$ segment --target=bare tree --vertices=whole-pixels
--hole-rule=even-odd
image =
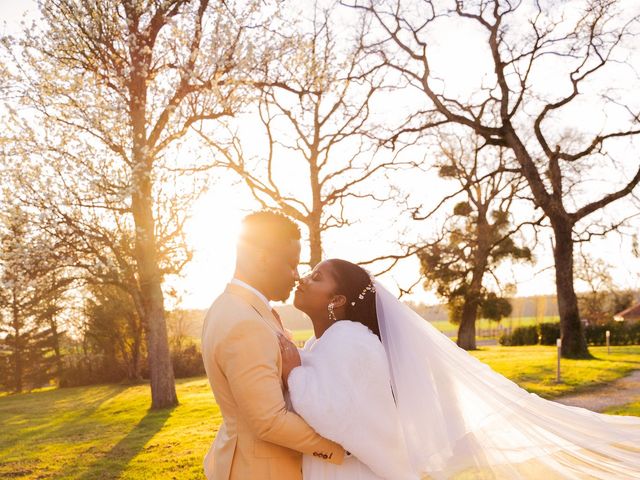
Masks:
[[[322,8],[315,2],[310,26],[303,22],[290,30],[295,33],[288,41],[290,47],[261,75],[269,81],[257,83],[258,95],[257,105],[259,120],[266,134],[266,153],[255,158],[247,158],[245,143],[255,143],[256,136],[243,140],[232,130],[230,143],[225,147],[202,131],[202,136],[214,149],[220,165],[236,172],[262,207],[278,209],[306,226],[310,242],[310,267],[316,265],[323,257],[323,236],[329,229],[342,227],[351,224],[347,212],[349,199],[371,199],[384,202],[386,191],[373,193],[360,188],[376,175],[400,165],[389,156],[377,155],[379,148],[373,134],[374,128],[370,105],[380,86],[381,78],[368,70],[362,40],[369,26],[362,20],[351,30],[340,24],[339,10]],[[304,172],[304,184],[292,182],[291,171]]]
[[[581,250],[575,264],[575,271],[576,279],[581,280],[586,289],[578,295],[581,316],[591,324],[601,324],[610,321],[615,314],[631,306],[634,299],[632,291],[620,289],[616,284],[611,274],[612,266],[601,259],[595,258]]]
[[[370,42],[370,52],[386,67],[404,79],[411,89],[421,92],[426,108],[414,110],[398,133],[424,131],[441,124],[456,124],[482,137],[487,144],[511,149],[531,190],[535,206],[545,213],[554,232],[554,254],[558,303],[561,320],[563,357],[590,357],[580,319],[574,284],[573,263],[576,226],[584,225],[587,217],[629,194],[640,183],[640,165],[628,161],[630,141],[640,133],[639,107],[630,93],[638,88],[638,78],[626,48],[638,32],[638,5],[630,4],[624,9],[612,0],[588,0],[562,4],[540,0],[531,3],[502,0],[470,0],[445,2],[392,0],[384,2],[362,1],[346,2],[376,19],[381,34]],[[447,86],[448,80],[434,70],[437,28],[443,22],[483,48],[481,55],[485,55],[486,75],[477,78],[475,92],[470,95],[455,95]],[[596,123],[583,113],[579,125],[569,112],[574,108],[584,108],[591,104],[590,115],[599,117]],[[603,172],[608,172],[609,187],[588,188],[586,181],[603,179]],[[629,89],[611,89],[610,76],[628,79]],[[580,134],[569,130],[582,127]],[[602,234],[606,231],[593,231],[589,234]]]
[[[475,144],[462,136],[441,134],[441,154],[436,164],[440,176],[457,184],[456,190],[447,196],[430,212],[422,214],[419,208],[414,210],[413,219],[422,221],[430,219],[435,212],[457,200],[451,215],[446,218],[439,238],[422,247],[418,252],[426,287],[435,287],[438,295],[447,301],[451,320],[459,325],[457,344],[468,351],[476,348],[476,320],[479,314],[498,321],[512,312],[508,301],[498,290],[504,287],[494,270],[507,259],[515,261],[532,260],[530,248],[516,244],[516,236],[527,223],[517,223],[512,212],[519,195],[526,183],[514,166],[515,161],[503,147],[483,147],[477,138]],[[493,288],[488,285],[487,276],[493,277]]]
[[[161,163],[173,161],[176,168],[189,167],[176,148],[194,125],[232,115],[244,100],[239,90],[250,76],[253,60],[260,56],[260,42],[250,41],[249,35],[258,35],[260,30],[255,28],[263,9],[268,10],[264,2],[190,0],[142,1],[137,0],[80,2],[69,0],[45,0],[40,3],[43,23],[27,30],[19,40],[5,39],[6,52],[12,57],[11,71],[15,74],[15,94],[23,107],[19,112],[26,123],[36,123],[35,136],[40,137],[42,174],[54,175],[58,162],[70,162],[87,169],[85,174],[91,176],[106,165],[117,173],[103,184],[121,203],[121,215],[130,218],[133,224],[135,269],[147,338],[151,381],[152,407],[159,408],[175,405],[177,400],[167,338],[158,233],[164,229],[154,209]],[[91,236],[91,228],[82,232]],[[100,210],[100,202],[92,206]]]

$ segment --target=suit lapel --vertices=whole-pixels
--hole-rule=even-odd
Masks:
[[[279,333],[285,333],[277,319],[275,317],[273,313],[263,301],[251,291],[239,285],[232,284],[228,284],[225,290],[226,293],[230,293],[241,298],[249,304],[271,327],[276,329]]]

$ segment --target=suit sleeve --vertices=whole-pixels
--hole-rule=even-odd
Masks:
[[[280,354],[277,338],[268,328],[254,321],[244,321],[235,326],[220,345],[217,354],[217,359],[228,381],[241,415],[246,419],[258,438],[307,454],[315,455],[337,464],[343,463],[344,449],[339,445],[318,435],[303,419],[293,412],[287,410],[278,365]]]

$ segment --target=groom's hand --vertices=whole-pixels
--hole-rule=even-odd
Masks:
[[[279,344],[282,356],[282,379],[286,388],[287,386],[287,382],[290,372],[295,368],[301,365],[301,359],[297,348],[293,342],[292,342],[283,335],[278,335]]]

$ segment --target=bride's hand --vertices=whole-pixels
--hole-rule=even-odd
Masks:
[[[297,348],[293,342],[292,342],[283,335],[278,335],[279,343],[282,356],[282,377],[285,387],[287,386],[287,382],[290,372],[296,367],[301,365],[301,359]]]

